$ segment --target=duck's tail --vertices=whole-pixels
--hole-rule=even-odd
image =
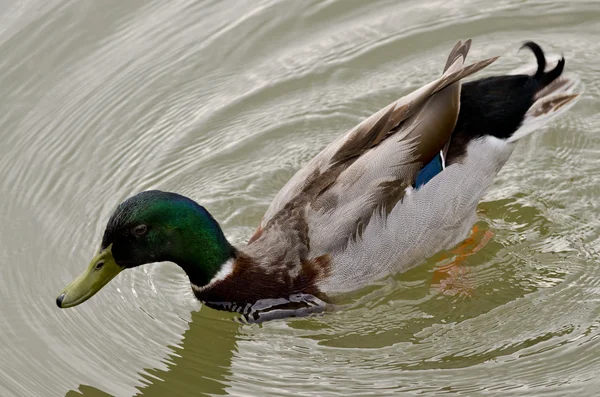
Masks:
[[[575,91],[579,81],[576,77],[567,76],[563,74],[565,63],[564,57],[552,62],[548,61],[539,45],[533,42],[527,42],[523,45],[532,51],[536,58],[537,65],[505,75],[490,77],[462,84],[459,118],[452,136],[448,159],[459,158],[468,143],[480,137],[491,136],[510,142],[515,141],[527,135],[567,110],[576,103],[581,93]]]
[[[532,75],[531,68],[528,74],[534,84],[533,102],[525,114],[519,127],[508,139],[509,142],[515,141],[529,134],[549,122],[550,120],[571,108],[577,101],[581,94],[581,90],[575,92],[576,88],[579,84],[579,80],[575,77],[563,75],[565,63],[564,57],[560,57],[555,63],[552,68],[548,68],[548,63],[543,51],[539,45],[530,41],[523,44],[522,48],[529,48],[535,56],[537,61],[537,67]]]

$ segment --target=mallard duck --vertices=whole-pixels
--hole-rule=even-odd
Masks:
[[[546,59],[541,48],[531,41],[524,44],[536,56],[537,66],[531,73],[489,77],[465,83],[461,80],[490,65],[497,57],[464,66],[471,40],[455,44],[439,78],[392,103],[371,116],[328,146],[295,174],[276,196],[245,247],[237,248],[228,241],[218,223],[206,209],[191,199],[175,193],[155,190],[142,192],[120,203],[108,221],[99,250],[86,270],[60,293],[56,301],[60,308],[76,306],[90,298],[121,271],[154,262],[170,261],[180,266],[188,276],[195,296],[207,306],[246,313],[253,308],[301,303],[305,306],[322,307],[337,295],[362,288],[388,275],[408,270],[439,251],[450,248],[466,238],[475,222],[478,202],[514,149],[516,142],[574,104],[580,94],[574,92],[577,80],[562,75],[565,62],[562,57],[554,67],[546,68]]]

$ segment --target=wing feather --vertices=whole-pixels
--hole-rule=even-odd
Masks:
[[[498,58],[491,58],[465,67],[464,62],[472,41],[468,40],[456,44],[450,54],[441,77],[394,102],[372,115],[328,146],[295,175],[276,196],[261,222],[259,229],[261,234],[268,231],[270,223],[281,210],[299,207],[305,208],[311,243],[311,252],[315,248],[326,252],[360,232],[360,228],[376,210],[391,209],[402,197],[406,188],[412,186],[419,170],[445,147],[454,128],[458,116],[460,103],[460,80],[493,63]],[[319,240],[328,242],[326,246],[319,246]],[[339,240],[330,236],[340,236]]]

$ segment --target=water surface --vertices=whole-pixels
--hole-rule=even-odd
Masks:
[[[600,58],[600,10],[597,1],[436,0],[418,1],[241,1],[233,0],[177,1],[7,0],[0,7],[0,287],[0,396],[131,396],[235,395],[240,396],[384,395],[415,394],[594,396],[600,387],[600,269],[598,265],[600,246],[600,118],[598,114]],[[347,297],[348,310],[320,317],[244,325],[232,321],[233,315],[204,308],[194,299],[185,275],[173,264],[149,265],[123,273],[83,306],[61,311],[54,305],[55,295],[85,267],[98,246],[107,219],[118,202],[141,190],[156,188],[186,194],[210,209],[232,241],[240,245],[250,236],[277,190],[304,164],[334,138],[389,102],[439,75],[448,52],[457,39],[473,38],[471,59],[505,55],[482,75],[505,72],[533,60],[530,53],[516,50],[524,40],[536,40],[549,52],[564,53],[568,72],[580,75],[585,85],[585,95],[569,114],[521,142],[480,206],[480,228],[494,233],[486,247],[466,259],[463,277],[453,284],[439,271],[449,260],[438,254],[419,267]]]

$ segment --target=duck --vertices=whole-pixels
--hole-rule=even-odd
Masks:
[[[578,79],[564,75],[565,57],[549,66],[542,48],[531,40],[522,45],[536,57],[536,65],[525,73],[514,73],[481,78],[466,82],[462,80],[491,65],[498,56],[466,65],[466,58],[472,43],[470,39],[453,46],[438,78],[393,102],[369,117],[327,146],[294,175],[273,199],[256,230],[244,247],[236,247],[229,242],[219,224],[207,209],[192,199],[176,193],[156,190],[143,191],[119,204],[108,220],[99,249],[86,270],[59,293],[56,302],[59,308],[73,307],[86,301],[122,271],[155,262],[173,262],[183,269],[189,279],[194,296],[204,304],[215,309],[243,313],[275,313],[271,319],[322,311],[339,296],[365,287],[391,275],[409,270],[437,252],[451,248],[467,238],[477,219],[476,212],[478,203],[514,150],[517,141],[543,126],[575,104],[581,93],[575,91]]]

